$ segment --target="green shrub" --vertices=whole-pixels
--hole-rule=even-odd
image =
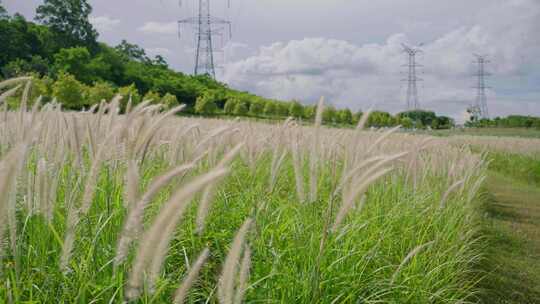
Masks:
[[[289,110],[289,116],[297,118],[299,118],[303,117],[303,107],[298,101],[294,101],[290,103]]]
[[[215,114],[217,110],[217,107],[213,99],[207,94],[205,94],[199,97],[198,97],[196,101],[195,108],[196,113],[208,115]]]
[[[179,103],[176,96],[169,93],[166,93],[163,97],[161,101],[163,105],[164,105],[166,109],[170,109],[179,105]]]
[[[87,101],[89,105],[99,104],[103,99],[107,102],[111,101],[115,94],[114,87],[110,84],[106,82],[96,82],[93,86],[88,88],[88,92]]]
[[[235,106],[234,110],[234,114],[238,116],[243,116],[247,115],[248,111],[248,107],[247,103],[243,101],[239,101]]]
[[[83,94],[83,85],[73,76],[69,74],[65,73],[60,73],[58,79],[53,86],[53,94],[57,99],[65,108],[72,109],[80,109],[84,105]]]

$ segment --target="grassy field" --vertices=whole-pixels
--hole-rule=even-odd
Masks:
[[[129,108],[126,115],[117,115],[118,99],[109,104],[102,104],[96,113],[64,113],[52,104],[26,111],[2,113],[0,127],[0,230],[3,236],[0,297],[9,303],[120,303],[126,301],[141,303],[260,303],[464,303],[477,301],[481,273],[476,270],[481,258],[484,244],[478,236],[481,203],[477,196],[487,164],[477,155],[452,146],[447,141],[423,136],[363,131],[361,126],[356,130],[320,128],[321,103],[316,126],[301,126],[290,120],[280,125],[206,119],[174,118],[175,110],[161,114],[155,105],[143,104]]]
[[[276,125],[257,122],[175,117],[181,107],[162,113],[156,104],[128,105],[126,114],[118,114],[119,98],[86,113],[65,113],[53,104],[27,109],[25,100],[19,112],[0,112],[0,302],[15,303],[387,303],[534,303],[538,296],[538,248],[538,199],[540,176],[537,139],[467,136],[437,137],[399,133],[395,130],[363,131],[364,116],[357,129],[323,128],[320,123],[324,104],[319,104],[315,126],[306,126],[291,120]]]
[[[540,138],[540,130],[532,128],[494,128],[462,128],[447,130],[438,130],[426,131],[426,134],[437,136],[458,136],[462,135],[481,136],[513,137],[532,138]]]

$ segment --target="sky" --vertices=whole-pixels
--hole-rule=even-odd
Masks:
[[[423,45],[418,61],[424,66],[420,70],[419,101],[422,108],[453,117],[459,122],[466,118],[466,108],[475,100],[474,53],[487,55],[490,60],[487,68],[491,75],[488,79],[488,104],[491,117],[518,114],[540,116],[540,0],[299,0],[230,0],[230,9],[226,0],[212,0],[212,15],[233,21],[232,39],[227,34],[214,37],[220,52],[216,53],[217,78],[233,88],[252,92],[267,97],[287,100],[296,99],[306,104],[313,104],[323,95],[330,104],[355,110],[373,108],[395,113],[405,110],[406,83],[402,81],[405,76],[406,57],[400,44]],[[194,37],[190,27],[183,27],[179,38],[176,20],[195,15],[197,0],[90,0],[93,10],[91,21],[100,34],[99,40],[115,45],[124,39],[142,46],[149,55],[163,55],[174,69],[191,74],[194,67]],[[40,0],[2,0],[3,4],[10,13],[19,12],[31,19]]]

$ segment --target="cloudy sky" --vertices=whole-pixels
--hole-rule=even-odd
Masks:
[[[401,43],[424,44],[421,58],[423,82],[418,85],[421,107],[462,120],[465,108],[475,99],[473,53],[487,54],[491,60],[488,99],[491,115],[523,114],[540,116],[540,0],[329,0],[231,0],[231,7],[227,8],[227,0],[213,0],[212,10],[214,15],[230,19],[233,23],[233,36],[230,41],[226,35],[215,38],[224,51],[215,55],[219,64],[218,79],[237,89],[246,90],[268,97],[284,99],[298,99],[305,103],[312,103],[323,95],[337,107],[347,106],[354,110],[372,107],[396,113],[404,109],[406,84],[402,82],[406,57],[402,52]],[[142,45],[150,55],[162,54],[174,68],[187,73],[192,73],[194,62],[193,37],[189,28],[184,28],[182,39],[178,37],[176,20],[193,15],[197,0],[182,0],[182,8],[177,0],[89,0],[94,9],[92,22],[99,31],[101,40],[114,45],[124,39]],[[32,19],[39,0],[2,0],[10,13],[19,12]]]

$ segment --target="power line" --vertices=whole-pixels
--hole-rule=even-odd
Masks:
[[[403,65],[408,68],[408,77],[402,81],[407,81],[408,85],[407,89],[406,98],[407,105],[406,106],[408,111],[412,110],[416,110],[420,109],[420,105],[418,95],[418,91],[417,82],[424,80],[417,76],[417,67],[422,67],[422,65],[418,64],[416,59],[416,55],[423,52],[419,47],[423,45],[421,44],[417,47],[410,47],[402,43],[403,50],[408,56],[408,63]]]
[[[194,71],[195,75],[208,75],[215,78],[215,71],[214,54],[215,50],[213,42],[213,37],[217,35],[222,35],[224,31],[228,31],[230,38],[232,34],[232,25],[230,21],[220,18],[212,16],[210,12],[210,0],[198,0],[198,15],[184,19],[178,21],[179,29],[179,35],[181,35],[183,25],[191,25],[196,32],[196,42],[195,67]],[[230,7],[230,0],[228,4]]]

